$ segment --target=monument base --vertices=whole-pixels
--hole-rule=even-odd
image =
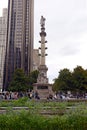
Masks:
[[[47,99],[51,96],[53,95],[52,86],[52,84],[48,84],[47,82],[47,84],[39,83],[35,83],[33,86],[33,90],[35,94],[37,92],[40,99]]]

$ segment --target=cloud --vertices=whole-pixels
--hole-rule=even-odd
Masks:
[[[70,45],[67,45],[62,48],[61,48],[59,52],[61,56],[65,56],[76,55],[79,51],[80,50],[76,47],[75,46],[73,47],[72,43],[70,47]]]

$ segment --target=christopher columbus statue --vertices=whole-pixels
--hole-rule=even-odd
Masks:
[[[45,24],[45,20],[46,20],[42,15],[41,18],[40,23],[42,28],[44,28]]]

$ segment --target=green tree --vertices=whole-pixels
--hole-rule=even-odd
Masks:
[[[28,81],[29,87],[32,91],[33,88],[33,84],[37,82],[37,80],[39,72],[38,70],[34,70],[36,71],[32,71],[28,77]]]
[[[59,90],[63,91],[67,92],[65,91],[72,90],[72,73],[68,70],[70,69],[64,68],[66,69],[60,70],[58,78],[57,77],[54,81],[53,88],[54,91],[59,91]]]
[[[14,73],[13,77],[8,89],[10,90],[8,91],[18,91],[18,92],[22,91],[26,91],[30,89],[32,90],[33,88],[33,83],[36,83],[37,81],[38,74],[39,72],[37,70],[33,71],[28,75],[30,76],[25,75],[24,71],[21,69],[16,69]]]
[[[17,92],[21,91],[25,91],[29,89],[28,80],[28,79],[23,70],[21,69],[16,69],[14,73],[13,78],[10,84],[8,89],[11,91],[19,91]]]
[[[75,88],[75,90],[80,91],[86,91],[87,89],[87,70],[84,70],[81,66],[77,66],[74,70],[72,74],[73,80],[73,84]]]
[[[72,73],[68,70],[70,69],[66,69],[60,70],[59,75],[54,81],[53,88],[54,91],[60,91],[58,90],[65,91],[70,91],[84,93],[82,92],[87,92],[87,70],[84,70],[81,66],[77,66],[76,69],[75,67]]]

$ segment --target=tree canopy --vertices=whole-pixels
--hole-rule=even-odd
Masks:
[[[33,89],[33,83],[36,83],[37,81],[38,76],[39,72],[38,70],[34,70],[36,71],[32,71],[28,77],[28,82],[30,90],[31,89]]]
[[[30,73],[30,75],[26,76],[28,75],[25,75],[24,71],[21,69],[16,69],[13,75],[12,81],[10,83],[9,88],[8,86],[9,91],[18,91],[18,92],[22,91],[26,91],[33,88],[32,86],[34,82],[35,83],[37,81],[38,73],[38,71],[36,70]]]
[[[70,69],[66,69],[66,68],[62,70],[60,70],[58,78],[55,79],[54,81],[55,81],[53,86],[53,90],[58,91],[59,90],[68,91],[66,90],[71,90],[71,89],[72,75],[70,71],[68,70]]]
[[[62,70],[60,70],[58,77],[54,80],[53,89],[55,91],[87,91],[87,70],[83,69],[81,66],[77,66],[72,72],[68,69],[66,68]]]

